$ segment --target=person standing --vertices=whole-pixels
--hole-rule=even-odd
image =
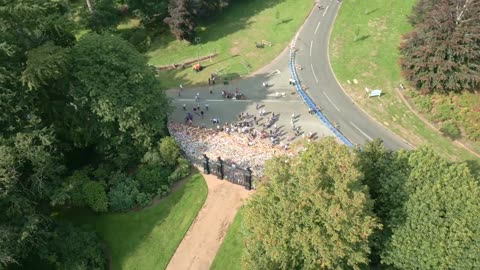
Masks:
[[[209,104],[207,103],[206,102],[205,107],[206,111],[210,110],[209,109]]]
[[[208,78],[208,85],[211,85],[211,78]]]
[[[181,94],[183,90],[183,86],[181,83],[179,86],[178,96],[181,96]]]
[[[183,104],[183,110],[186,111],[186,104]]]

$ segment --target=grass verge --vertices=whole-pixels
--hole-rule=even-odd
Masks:
[[[313,4],[312,0],[244,0],[242,1],[231,1],[231,5],[221,13],[213,17],[208,21],[200,24],[196,30],[201,42],[197,45],[191,45],[185,42],[177,41],[169,34],[163,34],[154,39],[150,49],[146,54],[149,58],[149,63],[157,66],[178,63],[214,52],[219,52],[218,56],[209,61],[201,62],[205,69],[197,74],[190,69],[161,72],[159,76],[164,87],[176,87],[180,83],[187,85],[205,83],[210,74],[219,72],[224,76],[233,78],[249,74],[272,61],[283,50],[304,21]],[[266,46],[262,49],[256,48],[255,42],[259,42],[263,40],[271,42],[273,46]]]
[[[81,212],[69,213],[66,218],[75,222],[96,230],[109,247],[111,255],[111,269],[165,269],[168,263],[203,204],[207,196],[207,186],[201,174],[195,174],[185,181],[183,186],[167,197],[156,206],[136,212],[96,215],[90,212]]]
[[[356,102],[361,107],[377,120],[414,145],[429,144],[442,155],[452,160],[465,160],[480,163],[474,155],[455,145],[452,141],[426,125],[405,105],[399,96],[397,88],[402,81],[400,68],[397,62],[400,56],[398,49],[401,39],[401,35],[411,30],[407,18],[417,0],[392,1],[372,0],[367,1],[355,0],[343,1],[333,29],[330,42],[330,60],[334,71],[338,79],[345,90]],[[370,89],[382,89],[384,94],[379,98],[368,98],[365,92],[366,87]],[[357,79],[359,84],[350,84],[346,81],[353,82],[353,79]]]
[[[241,229],[243,221],[242,210],[240,209],[237,214],[227,233],[221,246],[217,253],[215,258],[211,266],[210,270],[222,270],[226,269],[233,270],[241,270],[242,261],[241,263],[244,250],[244,246],[242,234]]]

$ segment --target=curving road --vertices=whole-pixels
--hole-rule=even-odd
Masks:
[[[333,123],[338,123],[340,131],[354,144],[362,144],[373,139],[378,137],[382,139],[387,147],[395,150],[402,148],[406,149],[411,148],[406,142],[388,130],[380,124],[371,118],[354,104],[352,100],[346,95],[336,79],[329,62],[328,55],[328,48],[331,29],[335,20],[336,15],[341,4],[335,0],[321,0],[320,3],[323,9],[314,8],[299,33],[296,47],[299,49],[296,54],[296,63],[302,67],[302,70],[297,72],[302,84],[308,87],[307,93],[322,110],[323,114]]]

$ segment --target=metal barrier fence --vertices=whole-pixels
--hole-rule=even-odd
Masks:
[[[307,94],[302,87],[298,78],[295,66],[295,49],[296,41],[298,38],[298,34],[297,34],[291,44],[290,49],[290,58],[289,62],[291,74],[298,92],[306,104],[314,113],[335,135],[338,138],[346,145],[350,147],[355,147],[341,132],[339,132],[321,112],[311,98]]]

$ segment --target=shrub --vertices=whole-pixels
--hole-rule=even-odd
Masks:
[[[415,97],[415,103],[421,112],[426,113],[431,111],[432,109],[432,105],[431,96],[429,95],[419,95]]]
[[[83,207],[87,206],[96,212],[105,212],[108,208],[108,202],[103,181],[101,182],[92,180],[92,176],[95,175],[90,167],[86,167],[82,169],[74,171],[72,175],[67,178],[61,188],[57,189],[52,196],[52,205],[65,205],[79,207]]]
[[[134,178],[139,184],[139,190],[146,193],[154,195],[162,185],[168,184],[168,178],[172,171],[171,167],[163,166],[147,165],[139,168],[136,173]]]
[[[449,122],[450,123],[445,123],[440,129],[441,132],[446,136],[454,140],[459,138],[461,137],[461,133],[458,127],[454,124]]]
[[[437,121],[445,121],[453,119],[453,111],[454,113],[453,107],[451,104],[447,104],[443,103],[445,104],[441,104],[436,107],[436,112],[433,116],[434,120]]]
[[[172,137],[166,137],[161,140],[161,142],[159,148],[161,157],[163,162],[168,165],[173,167],[180,156],[180,149]]]
[[[104,187],[101,183],[93,181],[89,181],[84,183],[82,187],[83,198],[86,205],[90,207],[93,211],[98,212],[106,212],[108,208],[108,199]]]
[[[144,207],[148,206],[151,202],[152,200],[151,196],[150,196],[147,194],[141,192],[139,193],[138,194],[136,200],[138,206],[143,208]]]
[[[69,199],[70,203],[74,206],[80,207],[85,206],[84,196],[82,188],[85,183],[91,181],[88,175],[91,169],[83,169],[74,171],[72,175],[68,177],[64,186],[67,191],[69,195]]]
[[[110,189],[108,195],[110,207],[112,211],[126,211],[132,209],[136,205],[139,194],[138,185],[133,179],[122,174],[117,174],[117,178],[118,177],[122,178],[117,180],[119,181]]]
[[[177,160],[177,164],[178,164],[176,169],[168,178],[169,183],[171,184],[175,182],[188,176],[190,172],[190,164],[188,160],[187,160],[183,157],[179,157]]]
[[[157,191],[157,195],[161,196],[159,197],[164,197],[170,193],[170,189],[168,185],[162,185]]]

